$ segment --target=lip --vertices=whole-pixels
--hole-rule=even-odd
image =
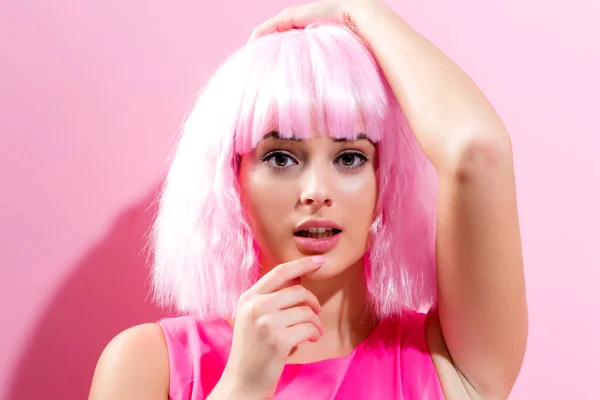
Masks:
[[[306,253],[315,254],[326,253],[332,250],[336,246],[339,241],[341,233],[338,233],[330,237],[320,238],[311,238],[296,236],[294,238],[301,252]]]
[[[329,227],[337,230],[342,231],[342,228],[336,223],[332,221],[323,219],[312,219],[303,222],[296,227],[294,232],[297,232],[301,230],[305,230],[310,228],[314,228]]]
[[[315,254],[320,254],[329,252],[336,246],[339,241],[342,229],[338,224],[330,220],[318,219],[312,219],[303,222],[297,226],[294,232],[311,228],[324,228],[328,227],[339,231],[338,233],[330,237],[318,238],[311,238],[294,235],[294,238],[300,251],[304,253]]]

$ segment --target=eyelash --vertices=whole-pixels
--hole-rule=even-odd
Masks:
[[[290,153],[284,151],[278,150],[274,150],[276,151],[271,151],[264,155],[261,160],[268,168],[272,169],[277,172],[283,172],[294,165],[283,166],[275,166],[269,163],[270,160],[277,156],[283,155],[288,159],[293,160],[295,165],[299,164],[295,159]],[[366,163],[370,160],[368,156],[361,152],[356,150],[350,151],[345,151],[335,158],[336,162],[342,157],[346,155],[351,155],[359,158],[362,162],[357,166],[352,167],[350,166],[342,166],[343,169],[352,170],[356,170],[364,167]]]

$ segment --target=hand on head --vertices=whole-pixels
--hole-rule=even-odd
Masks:
[[[376,4],[377,0],[321,0],[294,7],[285,9],[281,12],[265,21],[255,28],[249,40],[250,41],[262,36],[277,32],[281,32],[293,29],[302,29],[314,22],[332,22],[343,23],[354,29],[355,27],[354,20],[355,16],[362,12],[363,7],[367,7]]]

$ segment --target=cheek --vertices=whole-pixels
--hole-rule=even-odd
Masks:
[[[373,168],[363,172],[363,173],[345,176],[341,179],[339,181],[338,187],[341,195],[353,203],[353,206],[360,207],[359,209],[369,212],[374,210],[377,192],[377,185],[376,174]]]
[[[344,192],[355,194],[361,191],[366,185],[365,179],[359,175],[357,175],[346,179],[340,183],[340,189]]]
[[[351,216],[351,220],[346,220],[351,227],[348,231],[348,238],[353,249],[361,249],[361,251],[366,251],[370,244],[370,230],[374,219],[377,196],[377,179],[375,169],[370,169],[360,174],[346,176],[339,181],[340,198],[344,199],[343,208],[346,216]]]
[[[257,238],[267,236],[276,233],[275,231],[282,226],[281,221],[289,214],[290,208],[289,203],[292,196],[292,192],[291,188],[286,188],[285,183],[279,182],[262,169],[246,167],[242,167],[240,174],[240,186],[242,203],[244,208],[251,220]]]

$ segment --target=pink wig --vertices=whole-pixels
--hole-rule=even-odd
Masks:
[[[331,137],[353,139],[360,133],[366,134],[378,146],[378,195],[375,220],[372,227],[372,244],[366,256],[366,273],[371,304],[378,316],[383,318],[396,315],[407,309],[425,309],[435,301],[435,174],[412,134],[398,104],[373,57],[362,41],[346,27],[336,25],[316,24],[302,30],[295,30],[260,38],[234,53],[217,71],[200,93],[185,123],[163,188],[153,232],[154,265],[152,274],[156,298],[164,305],[174,305],[180,312],[191,313],[207,319],[233,317],[239,296],[255,282],[259,275],[257,260],[258,250],[241,203],[238,181],[239,156],[252,150],[266,133],[275,129],[284,137],[309,137],[316,134],[325,134]],[[365,131],[356,132],[357,120]]]

